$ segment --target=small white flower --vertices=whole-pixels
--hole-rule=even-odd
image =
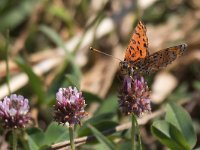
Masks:
[[[23,127],[29,122],[30,118],[28,115],[29,108],[29,103],[28,99],[27,99],[20,95],[13,94],[9,96],[11,97],[6,97],[2,100],[4,101],[0,101],[0,119],[3,123],[3,125],[7,128],[21,128]]]
[[[13,108],[12,107],[9,111],[10,116],[13,117],[17,114],[17,110],[16,110]]]

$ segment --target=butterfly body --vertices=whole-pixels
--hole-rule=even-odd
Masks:
[[[133,33],[128,46],[125,52],[125,54],[124,61],[121,61],[120,64],[122,74],[127,74],[131,76],[138,74],[149,74],[165,67],[173,61],[178,57],[182,55],[186,50],[187,44],[183,44],[167,48],[156,52],[150,55],[149,56],[148,45],[148,39],[146,33],[146,28],[144,24],[140,21],[139,21],[138,25],[137,25],[135,30]]]

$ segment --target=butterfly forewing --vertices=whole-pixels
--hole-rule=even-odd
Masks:
[[[182,55],[186,51],[187,45],[188,44],[182,44],[180,45],[164,49],[150,55],[144,58],[132,63],[132,66],[137,66],[139,70],[140,73],[146,73],[148,74],[156,71],[160,69],[165,67],[173,61],[178,57]]]
[[[136,27],[129,42],[129,44],[125,52],[125,56],[124,61],[134,61],[144,58],[149,55],[148,50],[148,39],[146,33],[146,28],[144,24],[140,21],[139,22]]]

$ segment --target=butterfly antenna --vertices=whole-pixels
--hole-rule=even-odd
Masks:
[[[90,50],[100,53],[113,58],[119,60],[121,63],[122,59],[121,61],[120,59],[109,54],[103,52],[99,50],[95,49],[92,47],[90,47]]]

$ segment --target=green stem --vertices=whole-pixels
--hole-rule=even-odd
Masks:
[[[74,131],[73,126],[69,126],[69,130],[70,140],[71,149],[74,150],[75,150],[74,137]]]
[[[12,144],[13,150],[17,150],[17,138],[16,134],[15,129],[12,129],[12,138],[13,136]]]
[[[134,120],[135,117],[133,113],[132,115],[132,123],[131,134],[131,138],[132,150],[135,150],[135,118]]]
[[[134,114],[135,126],[137,128],[138,140],[139,145],[137,146],[139,146],[139,150],[142,150],[142,145],[140,131],[139,126],[137,120],[137,118],[135,116]]]
[[[29,136],[26,132],[24,128],[23,127],[20,131],[22,135],[23,136],[18,136],[18,140],[20,141],[22,145],[22,149],[28,150],[29,148],[29,147],[27,143],[27,137]]]

